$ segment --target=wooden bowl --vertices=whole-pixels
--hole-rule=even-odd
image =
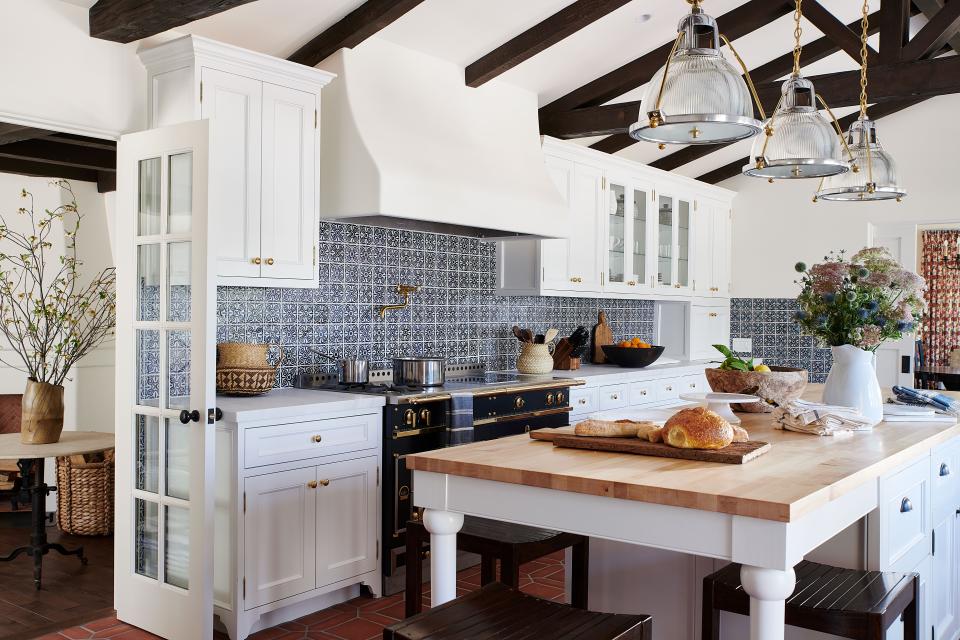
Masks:
[[[753,413],[770,412],[774,407],[786,404],[800,398],[804,391],[808,382],[808,373],[805,369],[771,366],[771,372],[750,372],[712,368],[705,370],[707,380],[712,390],[719,393],[735,393],[751,395],[761,398],[762,402],[732,405],[733,410]]]
[[[662,346],[652,346],[648,348],[643,348],[623,347],[616,345],[603,345],[602,349],[607,359],[614,363],[624,367],[641,368],[649,365],[656,361],[662,354],[665,348]]]

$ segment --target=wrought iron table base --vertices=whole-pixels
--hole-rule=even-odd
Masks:
[[[17,462],[21,478],[21,494],[28,494],[31,502],[31,517],[33,529],[28,546],[19,547],[6,556],[0,557],[0,561],[12,561],[23,553],[33,557],[34,567],[33,571],[34,583],[37,590],[41,589],[42,565],[42,557],[52,550],[64,555],[77,555],[83,565],[87,565],[87,558],[84,554],[82,546],[70,550],[60,544],[47,542],[45,519],[46,520],[45,510],[46,496],[57,488],[44,484],[44,459],[21,459]],[[26,480],[32,477],[33,481],[30,487],[26,487]],[[21,495],[21,501],[26,502],[26,496]]]

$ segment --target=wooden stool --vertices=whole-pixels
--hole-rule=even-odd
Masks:
[[[628,615],[591,612],[527,595],[516,589],[494,582],[478,590],[385,628],[383,634],[384,640],[463,640],[469,638],[541,638],[555,640],[652,640],[652,617],[644,615]]]
[[[527,562],[569,547],[573,550],[572,566],[571,605],[581,609],[587,609],[589,548],[589,539],[585,536],[508,523],[465,515],[463,528],[457,533],[457,549],[481,555],[481,586],[496,581],[496,561],[500,559],[500,581],[510,587],[519,588],[520,565]],[[429,534],[421,521],[413,519],[406,524],[406,617],[421,613],[422,575],[421,553],[424,543],[429,542]]]
[[[905,640],[917,640],[919,632],[917,575],[872,571],[849,570],[803,560],[796,568],[796,588],[786,603],[785,620],[788,625],[859,640],[881,640],[890,626],[903,614],[905,624]],[[705,578],[703,586],[702,640],[718,640],[720,636],[720,610],[749,615],[749,595],[742,589],[739,564],[733,563]]]

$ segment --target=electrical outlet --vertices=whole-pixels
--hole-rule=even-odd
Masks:
[[[732,341],[732,346],[734,352],[741,353],[752,353],[752,338],[734,338]]]

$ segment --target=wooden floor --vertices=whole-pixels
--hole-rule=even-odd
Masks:
[[[76,640],[110,638],[129,640],[158,640],[155,636],[116,620],[113,608],[113,547],[111,538],[82,538],[63,535],[53,526],[47,528],[50,541],[58,541],[70,547],[82,543],[91,561],[83,568],[76,557],[44,556],[44,588],[38,592],[32,588],[32,559],[22,556],[12,562],[0,564],[0,640]],[[382,628],[403,618],[403,594],[393,596],[377,599],[362,597],[255,634],[250,640],[299,639],[332,640],[361,640],[382,638]],[[521,590],[533,595],[559,601],[565,598],[563,552],[522,565]],[[0,556],[29,539],[27,522],[17,521],[14,514],[0,514]],[[458,573],[458,595],[477,589],[480,583],[479,566]],[[424,607],[429,608],[429,583],[424,588]],[[217,633],[214,637],[219,640],[227,637]]]
[[[47,554],[43,560],[43,589],[36,591],[33,586],[32,572],[33,562],[31,557],[23,555],[12,561],[0,563],[0,640],[24,640],[113,614],[113,549],[112,538],[67,536],[51,525],[47,530],[49,541],[62,543],[69,548],[83,545],[90,562],[85,568],[75,556],[65,557],[55,553]],[[4,555],[29,541],[30,531],[24,514],[5,514],[0,514],[0,555]]]

